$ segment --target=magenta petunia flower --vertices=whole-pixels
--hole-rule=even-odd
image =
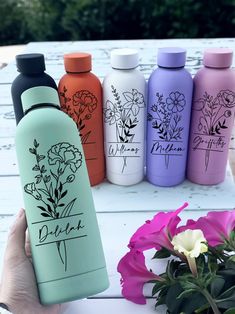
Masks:
[[[144,284],[151,280],[165,281],[164,279],[150,271],[146,268],[144,255],[142,252],[133,249],[128,252],[119,262],[117,269],[121,276],[122,294],[126,299],[138,304],[146,304],[146,300],[143,294],[143,288]]]
[[[210,212],[204,217],[199,218],[197,221],[192,220],[188,220],[186,226],[179,229],[182,231],[188,229],[201,229],[207,241],[210,246],[214,247],[218,245],[224,244],[224,239],[229,240],[231,232],[235,229],[235,209],[232,211]]]
[[[161,212],[155,215],[152,220],[149,220],[137,230],[131,238],[128,247],[137,249],[143,251],[153,248],[159,250],[163,247],[173,251],[173,246],[171,242],[172,237],[177,233],[177,226],[181,220],[178,215],[184,208],[188,206],[188,203],[185,204],[173,212],[166,212],[168,213]]]

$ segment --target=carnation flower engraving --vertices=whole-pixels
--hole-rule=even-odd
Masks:
[[[75,179],[75,174],[82,165],[82,155],[79,149],[69,143],[65,142],[58,143],[54,145],[47,151],[47,155],[39,154],[39,147],[40,145],[35,138],[33,143],[33,147],[29,148],[29,152],[35,156],[35,164],[32,169],[35,174],[35,182],[27,183],[24,187],[24,191],[38,201],[37,207],[40,211],[40,215],[45,218],[54,219],[69,217],[77,200],[77,198],[70,199],[68,188],[67,190],[67,185],[72,183]],[[67,260],[66,241],[57,241],[56,244],[60,259],[64,266],[65,272],[67,269]],[[50,171],[47,169],[49,164]]]
[[[60,169],[62,175],[68,165],[74,174],[81,165],[82,161],[82,155],[80,151],[74,146],[64,142],[52,146],[50,150],[48,152],[48,159],[49,165],[54,165],[58,162]]]
[[[67,89],[64,85],[63,91],[60,92],[61,106],[62,110],[72,117],[76,124],[81,138],[82,144],[85,144],[89,142],[89,138],[91,134],[91,130],[89,130],[86,121],[91,120],[93,115],[98,106],[98,99],[94,94],[87,90],[80,90],[74,93],[70,99],[67,95]]]

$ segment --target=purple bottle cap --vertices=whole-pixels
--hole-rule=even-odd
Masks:
[[[204,51],[203,62],[204,66],[208,67],[217,68],[226,68],[231,66],[232,64],[233,54],[233,50],[228,48],[211,48]]]
[[[172,47],[168,47],[164,48],[159,48],[158,51],[158,55],[157,60],[158,66],[163,67],[169,68],[173,68],[184,67],[186,60],[186,50],[182,48]]]

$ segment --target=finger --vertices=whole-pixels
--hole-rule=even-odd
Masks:
[[[24,209],[20,209],[15,222],[10,231],[10,232],[7,243],[6,252],[6,254],[9,258],[12,255],[16,256],[25,255],[25,233],[27,226],[26,220],[25,213]]]
[[[29,234],[28,230],[27,228],[26,234],[25,249],[25,250],[27,257],[31,258],[32,257],[31,248]]]

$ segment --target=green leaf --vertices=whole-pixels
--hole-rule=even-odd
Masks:
[[[226,309],[230,309],[230,308],[235,306],[235,286],[233,286],[227,290],[220,295],[219,298],[216,299],[216,303],[219,307],[220,308]]]
[[[181,293],[177,296],[177,300],[178,299],[190,296],[191,295],[194,293],[195,293],[196,290],[194,289],[190,289],[186,290]]]
[[[156,295],[163,287],[164,285],[165,287],[165,283],[163,282],[158,281],[158,283],[157,281],[153,287],[152,292],[152,296]]]
[[[224,278],[220,276],[216,276],[212,281],[211,283],[211,287],[210,288],[212,297],[216,298],[220,293],[222,290],[224,286],[225,280]]]
[[[227,260],[226,265],[226,269],[229,269],[234,270],[234,276],[235,274],[235,255],[232,256]]]
[[[164,248],[160,250],[155,252],[155,253],[152,259],[156,259],[159,258],[157,259],[167,258],[171,256],[171,255],[170,251]]]
[[[224,314],[235,314],[235,307],[231,308],[225,311]]]

